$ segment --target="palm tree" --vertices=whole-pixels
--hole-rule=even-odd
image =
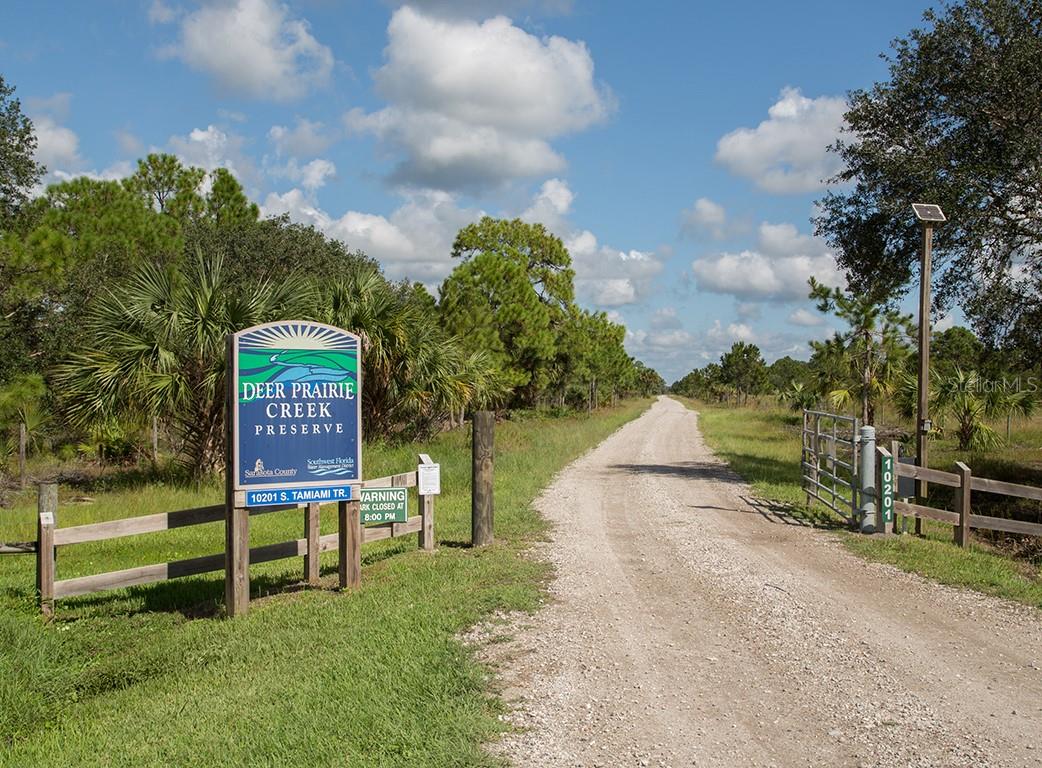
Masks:
[[[956,367],[949,375],[936,377],[936,407],[939,415],[951,415],[957,423],[956,432],[959,450],[972,449],[976,451],[984,451],[994,448],[999,442],[998,434],[984,421],[994,414],[998,402],[996,398],[990,398],[982,393],[980,375],[975,371],[965,371]]]
[[[38,401],[24,401],[17,411],[19,423],[24,426],[26,438],[26,449],[31,452],[39,452],[45,447],[46,433],[51,421],[51,416],[41,405]]]
[[[197,477],[217,470],[224,464],[225,346],[227,334],[256,324],[303,315],[314,306],[314,292],[298,278],[233,285],[226,278],[221,255],[204,257],[201,253],[184,268],[143,265],[95,305],[87,320],[88,346],[59,367],[56,378],[68,416],[75,425],[86,428],[115,419],[139,418],[143,415],[158,415],[170,421],[180,439],[182,463]]]
[[[1001,442],[998,433],[985,421],[1004,415],[1028,416],[1032,413],[1034,405],[1029,393],[1010,389],[1003,386],[988,386],[976,370],[964,371],[957,367],[949,374],[941,378],[937,385],[937,405],[939,414],[952,416],[957,422],[956,432],[960,450],[986,451],[995,447]]]
[[[1004,375],[1001,384],[989,388],[985,395],[988,401],[988,408],[990,412],[998,416],[1005,416],[1006,422],[1006,444],[1010,445],[1011,435],[1011,423],[1013,418],[1028,418],[1034,414],[1037,403],[1034,392],[1012,386]]]
[[[804,385],[804,383],[792,380],[787,388],[781,391],[779,395],[782,401],[787,403],[792,411],[797,412],[814,409],[818,399],[813,390]]]
[[[401,431],[428,433],[444,420],[469,406],[494,405],[505,399],[510,389],[489,356],[482,352],[466,355],[457,339],[441,328],[438,315],[429,304],[419,299],[413,287],[391,285],[375,270],[360,270],[343,276],[323,288],[317,304],[324,321],[358,334],[363,339],[363,400],[364,428],[368,434],[387,436]]]
[[[1034,411],[1035,403],[1030,393],[1002,386],[990,386],[977,371],[955,368],[943,375],[934,370],[931,375],[930,410],[941,417],[952,417],[956,423],[955,432],[960,450],[986,451],[994,448],[1001,442],[998,434],[986,421],[1005,415],[1029,417]],[[916,411],[917,397],[917,382],[914,376],[906,374],[894,399],[903,417],[913,418]]]

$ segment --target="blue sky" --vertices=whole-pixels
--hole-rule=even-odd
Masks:
[[[807,276],[842,282],[827,246],[812,237],[809,217],[836,160],[822,151],[841,127],[844,94],[885,77],[888,42],[919,24],[926,2],[880,0],[871,4],[826,2],[628,3],[555,0],[427,0],[409,5],[358,0],[235,0],[195,3],[151,2],[7,3],[0,35],[0,69],[35,121],[49,182],[84,173],[119,178],[147,151],[169,151],[198,166],[232,168],[265,213],[286,213],[378,258],[389,277],[418,279],[435,288],[452,267],[449,251],[456,230],[484,213],[542,221],[566,242],[575,261],[579,302],[626,323],[628,349],[672,381],[742,339],[758,343],[769,361],[784,354],[807,357],[807,341],[830,331],[804,297]]]

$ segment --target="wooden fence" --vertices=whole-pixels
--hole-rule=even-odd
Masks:
[[[226,506],[222,504],[62,528],[57,527],[57,485],[43,484],[40,496],[38,538],[35,548],[37,556],[37,580],[41,609],[45,614],[52,615],[56,599],[145,584],[215,571],[227,571],[228,552],[61,580],[56,579],[57,547],[119,538],[226,520]],[[315,503],[249,508],[249,516],[293,509],[304,509],[304,538],[248,549],[247,565],[304,556],[304,581],[313,586],[319,582],[319,553],[339,551],[339,580],[341,588],[354,587],[360,582],[361,564],[360,546],[365,543],[417,533],[419,547],[427,551],[434,549],[434,497],[420,495],[419,514],[410,516],[407,522],[361,526],[358,500],[338,502],[338,531],[323,536],[319,534],[320,504]],[[361,488],[406,488],[418,486],[416,470],[407,473],[363,481]]]
[[[970,468],[962,462],[956,462],[957,471],[953,473],[898,462],[895,450],[894,470],[899,477],[907,477],[955,489],[955,511],[943,510],[928,506],[897,500],[894,505],[895,512],[909,517],[926,518],[955,525],[954,541],[964,548],[968,543],[970,530],[974,528],[1042,536],[1042,524],[972,513],[972,492],[976,491],[1042,501],[1042,488],[1017,484],[973,476]]]

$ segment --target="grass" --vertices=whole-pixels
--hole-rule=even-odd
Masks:
[[[816,503],[808,509],[800,484],[800,416],[775,406],[736,408],[698,403],[679,397],[686,405],[700,412],[700,423],[707,443],[738,472],[761,498],[784,504],[794,516],[806,519],[819,526],[836,528],[846,548],[867,559],[884,562],[945,584],[968,588],[1042,608],[1042,577],[1038,563],[1010,558],[987,542],[975,538],[965,550],[952,544],[952,526],[924,519],[922,538],[910,535],[896,537],[866,536],[838,529],[839,518]],[[983,457],[964,456],[950,444],[939,444],[931,455],[931,465],[945,469],[957,458],[968,459],[976,471],[986,474],[978,467],[1005,467],[1005,479],[1030,483],[1035,478],[1036,442],[1042,434],[1036,423],[1028,423],[1012,433],[1016,448]]]
[[[356,593],[298,589],[303,567],[299,558],[258,565],[251,570],[253,603],[249,615],[233,621],[222,620],[223,579],[220,573],[58,602],[57,619],[44,623],[34,606],[31,556],[0,557],[0,766],[249,765],[481,766],[497,764],[480,747],[502,729],[499,702],[489,694],[485,673],[458,640],[459,632],[497,610],[528,610],[539,606],[548,566],[523,557],[525,547],[546,534],[546,525],[529,504],[559,469],[647,407],[647,400],[582,417],[501,423],[496,432],[496,545],[476,552],[463,546],[469,541],[469,439],[459,430],[422,445],[368,447],[365,457],[369,477],[414,467],[419,450],[441,462],[443,495],[437,499],[435,516],[438,550],[434,557],[416,550],[415,536],[367,545],[363,553],[363,586]],[[57,561],[60,578],[222,551],[223,528],[215,524],[63,548]],[[58,521],[63,526],[220,501],[222,490],[148,486],[100,493],[92,503],[75,504],[63,492]],[[301,536],[302,514],[284,511],[251,519],[251,546]],[[33,515],[30,497],[4,514],[0,540],[25,538]],[[324,585],[335,584],[335,552],[323,556]],[[331,531],[334,516],[324,508],[323,531]]]

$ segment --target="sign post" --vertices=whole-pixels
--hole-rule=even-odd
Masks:
[[[248,604],[248,511],[250,507],[338,502],[342,511],[354,509],[354,522],[359,526],[357,494],[352,487],[361,483],[361,368],[359,336],[327,325],[303,321],[281,321],[255,326],[228,336],[226,536],[226,600],[230,617],[246,612]],[[317,552],[308,556],[317,564]]]
[[[419,532],[418,543],[420,548],[427,552],[434,552],[434,504],[435,496],[440,494],[440,465],[433,462],[429,454],[419,454],[418,459],[419,463],[417,471],[421,518],[421,528]]]
[[[338,569],[339,585],[341,589],[353,589],[359,587],[361,582],[361,561],[362,527],[359,501],[339,501],[338,506]]]
[[[914,213],[922,228],[922,243],[920,259],[920,279],[918,345],[919,360],[917,376],[918,392],[916,437],[917,465],[926,469],[929,465],[928,456],[929,435],[932,425],[929,415],[930,316],[931,298],[931,260],[934,227],[944,224],[947,220],[939,205],[918,203],[912,205]],[[920,478],[917,483],[917,502],[926,505],[928,490],[927,482]],[[915,534],[922,535],[922,517],[915,516]]]
[[[494,413],[490,411],[478,411],[473,414],[472,445],[472,547],[482,547],[492,544],[494,536],[493,482],[494,466],[494,436],[495,422]]]

